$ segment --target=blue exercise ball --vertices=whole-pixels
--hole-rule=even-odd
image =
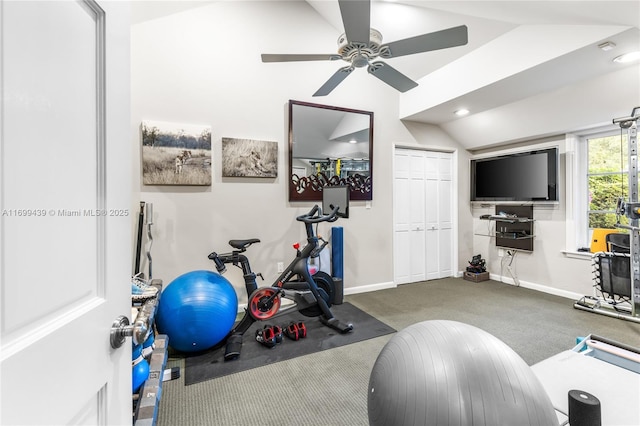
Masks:
[[[138,392],[143,383],[148,379],[150,367],[148,361],[143,357],[142,352],[143,348],[141,344],[133,345],[132,356],[132,392],[134,393]]]
[[[176,350],[184,352],[195,352],[209,349],[223,340],[228,334],[232,328],[237,314],[238,302],[236,293],[230,282],[219,274],[205,270],[199,270],[186,273],[178,277],[165,287],[161,295],[155,321],[158,332],[167,335],[169,345]]]
[[[149,363],[146,359],[142,358],[141,360],[132,366],[132,392],[134,393],[138,392],[141,387],[149,377],[150,369]]]
[[[557,425],[558,421],[553,405],[543,386],[525,361],[503,342],[486,332],[470,325],[453,321],[438,320],[423,322],[410,326],[393,336],[384,347],[376,360],[370,377],[368,397],[368,416],[370,426],[417,425],[474,425],[478,426],[519,425]]]

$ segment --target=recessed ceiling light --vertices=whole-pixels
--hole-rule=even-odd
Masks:
[[[612,60],[615,62],[620,63],[627,63],[635,61],[640,60],[640,51],[633,51],[635,52],[631,52],[618,56]]]
[[[468,114],[469,114],[469,110],[463,108],[456,111],[455,112],[456,115],[459,116],[464,116]]]
[[[354,139],[352,139],[348,142],[351,144],[355,144],[358,142]]]

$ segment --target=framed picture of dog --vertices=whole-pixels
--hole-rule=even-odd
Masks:
[[[277,161],[278,149],[277,142],[246,139],[240,139],[228,138],[222,137],[222,177],[229,177],[277,178]]]
[[[212,162],[211,139],[211,127],[203,125],[170,123],[157,121],[143,121],[141,125],[142,153],[142,163],[143,185],[199,185],[206,186],[211,185],[211,166]]]

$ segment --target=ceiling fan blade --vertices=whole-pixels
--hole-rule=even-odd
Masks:
[[[401,92],[405,92],[417,86],[417,83],[384,62],[377,61],[372,63],[368,68],[368,72],[387,84]]]
[[[336,60],[341,59],[341,55],[331,54],[261,54],[262,62],[281,62],[304,61],[311,61]]]
[[[391,58],[447,48],[464,45],[468,43],[468,33],[466,25],[464,25],[426,34],[392,42],[382,46],[381,48],[388,47],[389,52],[381,56],[387,58]]]
[[[346,67],[340,68],[337,72],[333,74],[331,78],[319,89],[312,96],[326,96],[346,78],[355,68],[348,66]]]
[[[339,5],[346,36],[349,42],[357,42],[364,43],[368,45],[370,40],[370,0],[339,0]]]

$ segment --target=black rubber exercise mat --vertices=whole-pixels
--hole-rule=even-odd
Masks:
[[[224,347],[214,348],[206,352],[193,355],[187,355],[185,359],[185,370],[184,375],[185,385],[189,385],[301,356],[366,340],[397,331],[349,303],[344,303],[339,305],[333,305],[331,309],[334,315],[343,322],[353,324],[354,328],[351,332],[344,334],[322,324],[318,317],[306,317],[297,312],[290,313],[269,322],[255,322],[245,334],[241,354],[238,359],[230,361],[224,361]],[[267,324],[288,325],[291,321],[304,323],[307,329],[307,337],[296,341],[283,337],[283,342],[272,348],[268,348],[256,341],[255,336],[257,330]]]

